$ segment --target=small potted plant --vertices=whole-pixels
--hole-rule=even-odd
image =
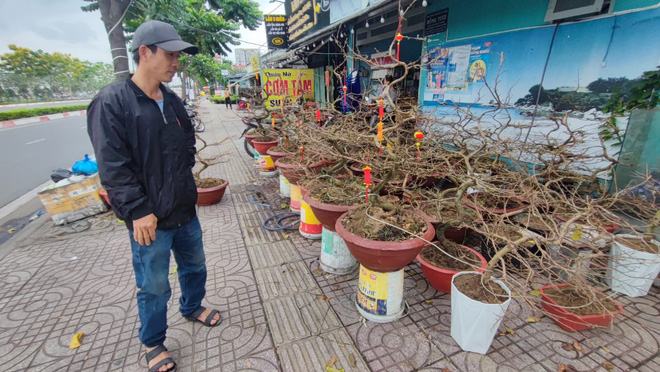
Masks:
[[[221,163],[219,159],[222,155],[211,157],[206,157],[201,155],[204,150],[211,146],[219,145],[223,141],[213,144],[209,144],[199,136],[196,135],[197,140],[201,142],[202,146],[197,150],[196,158],[201,167],[193,173],[198,193],[197,205],[202,206],[207,206],[219,203],[224,195],[224,194],[229,183],[226,180],[218,178],[203,178],[200,174],[213,165]]]

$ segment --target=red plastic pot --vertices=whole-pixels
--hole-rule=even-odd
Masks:
[[[287,156],[291,155],[295,155],[295,153],[287,152],[283,152],[275,151],[274,152],[272,147],[267,150],[267,154],[270,156],[273,161],[274,162],[275,162],[281,158]]]
[[[612,221],[613,224],[612,225],[602,226],[603,229],[610,233],[611,233],[615,230],[621,226],[617,224],[613,222]],[[559,220],[563,222],[566,222],[570,219],[558,214],[554,216]],[[579,224],[581,223],[577,222],[575,223]]]
[[[445,230],[444,236],[451,241],[461,245],[464,241],[467,233],[467,228],[462,228],[450,227]],[[439,228],[440,221],[433,217],[425,213],[421,210],[419,210],[419,214],[427,221],[431,223],[436,230]]]
[[[313,173],[319,173],[322,168],[327,165],[327,162],[324,160],[314,163],[309,166],[303,166],[299,164],[288,164],[281,161],[283,159],[278,159],[275,164],[289,182],[297,185],[301,178],[305,176],[307,170]],[[301,156],[299,155],[291,155],[294,156]]]
[[[344,239],[349,250],[358,261],[367,269],[379,272],[390,272],[400,270],[413,261],[427,243],[423,240],[418,238],[409,239],[401,242],[377,241],[363,238],[353,234],[345,229],[342,222],[348,211],[338,218],[335,227],[336,232]],[[427,230],[421,237],[427,241],[434,241],[435,234],[435,230],[429,221],[427,221]]]
[[[539,289],[541,296],[543,309],[549,313],[549,317],[555,321],[559,327],[566,331],[571,332],[586,330],[595,327],[605,327],[611,324],[615,316],[626,312],[618,301],[611,300],[615,303],[619,310],[618,312],[595,315],[577,315],[562,307],[544,293],[544,290],[556,287],[562,287],[571,286],[571,284],[565,283],[553,286],[551,285],[545,286]],[[597,289],[592,290],[599,292]]]
[[[327,229],[334,232],[336,223],[337,221],[342,215],[350,210],[358,208],[355,206],[339,206],[320,202],[312,198],[310,194],[308,193],[303,196],[304,201],[309,204],[314,214],[321,224]]]
[[[268,154],[268,150],[273,147],[277,146],[279,141],[278,140],[263,142],[259,142],[255,140],[252,141],[253,146],[258,153],[263,156]]]
[[[523,202],[518,200],[514,201],[519,204],[519,206],[512,208],[497,209],[487,208],[481,205],[475,200],[479,195],[483,194],[483,192],[476,192],[471,194],[467,194],[463,196],[462,200],[465,205],[476,212],[486,212],[492,214],[502,214],[509,213],[522,210],[525,206]]]
[[[416,256],[421,266],[423,273],[433,288],[444,293],[451,293],[451,282],[454,275],[458,273],[458,271],[454,271],[438,267],[431,264],[423,259],[420,254]],[[484,272],[487,266],[487,262],[483,256],[473,249],[463,245],[459,246],[468,250],[478,257],[482,264],[480,268],[476,270],[467,270],[469,271]]]
[[[224,195],[229,182],[225,180],[225,184],[211,188],[197,188],[198,197],[196,205],[200,206],[206,206],[213,205],[219,203]]]
[[[254,139],[263,135],[258,134],[245,134],[243,137],[245,138],[247,142],[250,146],[254,147],[253,142]]]

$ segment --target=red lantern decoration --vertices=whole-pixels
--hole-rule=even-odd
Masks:
[[[400,60],[400,43],[403,38],[403,35],[399,32],[397,34],[395,38],[397,41],[397,60]]]
[[[305,162],[304,161],[304,147],[302,146],[300,147],[299,148],[301,155],[301,161]]]
[[[378,104],[379,104],[379,117],[381,120],[384,116],[384,101],[385,100],[381,99]]]
[[[276,123],[275,117],[273,117],[272,120],[272,127],[274,130],[276,126],[275,122]]]
[[[320,109],[316,111],[316,118],[319,124],[319,129],[322,125],[321,124],[321,113]]]
[[[379,154],[382,155],[382,141],[384,140],[383,129],[383,123],[384,122],[380,121],[377,126],[377,140],[379,141],[380,145],[379,150]]]
[[[298,119],[298,126],[300,129],[301,125],[301,121],[302,120]]]
[[[417,158],[420,158],[420,151],[421,141],[423,140],[424,136],[424,134],[420,131],[419,130],[414,133],[414,135],[416,140],[417,154]]]
[[[344,93],[343,97],[344,103],[344,105],[346,105],[346,101],[347,91],[348,89],[346,85],[344,85],[342,89]]]
[[[366,201],[368,204],[369,200],[369,188],[371,184],[371,175],[370,173],[372,168],[367,165],[367,166],[363,168],[365,180],[366,190]]]

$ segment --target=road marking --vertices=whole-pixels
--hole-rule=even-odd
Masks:
[[[43,141],[45,141],[45,138],[41,138],[43,139],[40,139],[26,143],[26,145],[29,145],[37,143]]]

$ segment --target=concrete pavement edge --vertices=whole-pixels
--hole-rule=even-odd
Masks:
[[[4,206],[0,210],[0,222],[8,216],[26,204],[32,199],[37,197],[37,193],[53,183],[51,180],[49,180],[33,189],[15,200]]]

